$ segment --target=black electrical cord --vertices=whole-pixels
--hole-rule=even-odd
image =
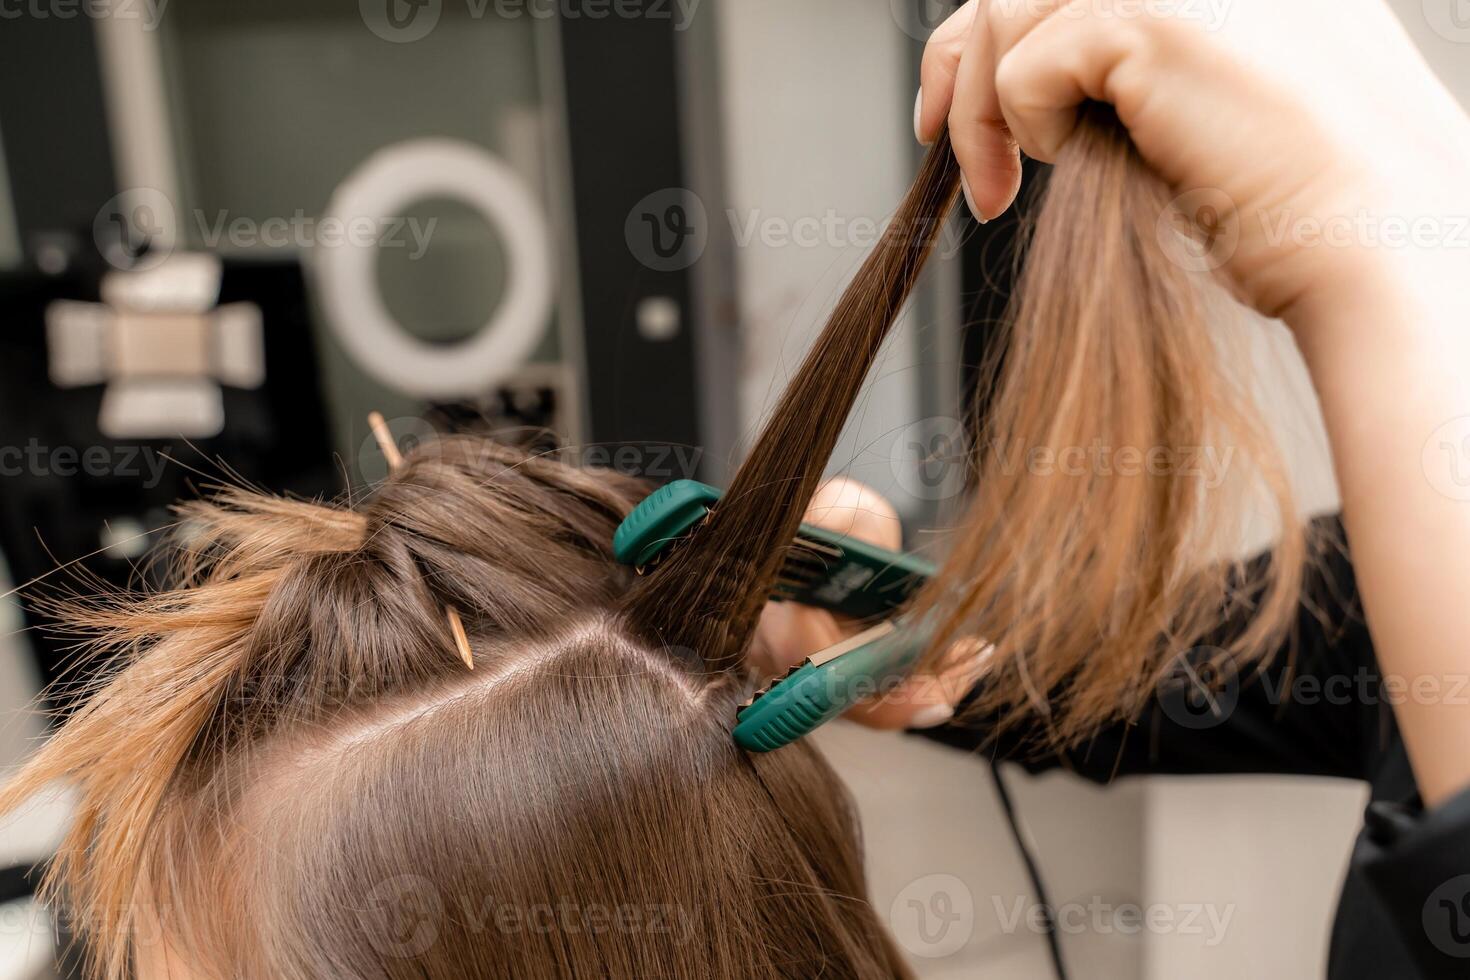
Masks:
[[[997,762],[991,761],[990,768],[993,782],[1003,811],[1007,819],[1010,831],[1043,914],[1042,920],[1049,953],[1057,980],[1067,980],[1067,975],[1061,952],[1055,920],[1055,913],[1042,879],[1038,865],[1024,837],[1014,804]]]

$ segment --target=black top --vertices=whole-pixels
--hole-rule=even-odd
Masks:
[[[1470,789],[1424,813],[1391,705],[1409,698],[1434,697],[1470,704],[1470,675],[1410,683],[1381,676],[1360,607],[1352,567],[1344,548],[1334,547],[1309,574],[1296,629],[1294,659],[1289,644],[1272,657],[1262,672],[1205,685],[1167,685],[1137,723],[1117,723],[1074,751],[1037,754],[1035,731],[1013,730],[994,740],[984,718],[967,720],[962,706],[958,722],[922,733],[950,745],[1016,761],[1033,773],[1064,766],[1097,783],[1139,774],[1286,773],[1354,778],[1368,783],[1372,796],[1344,884],[1332,933],[1328,980],[1402,980],[1470,977]],[[1327,538],[1343,540],[1337,521],[1324,519],[1315,528]],[[1201,650],[1181,658],[1181,667],[1202,661]]]

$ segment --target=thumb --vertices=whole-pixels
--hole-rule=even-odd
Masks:
[[[857,704],[846,712],[844,717],[869,727],[888,730],[932,728],[949,721],[954,715],[956,708],[984,674],[990,656],[994,649],[993,645],[980,640],[967,640],[954,645],[941,668],[936,672],[913,676],[883,695]]]

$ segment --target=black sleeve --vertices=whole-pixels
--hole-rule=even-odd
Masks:
[[[1353,871],[1361,873],[1379,899],[1379,904],[1393,922],[1405,948],[1411,953],[1422,980],[1461,979],[1470,974],[1470,788],[1426,812],[1417,800],[1403,805],[1378,802],[1369,806],[1367,826],[1353,857]]]
[[[1206,684],[1186,683],[1165,685],[1136,721],[1114,723],[1077,748],[1060,753],[1036,748],[1046,743],[1038,729],[1021,725],[997,735],[992,720],[961,707],[953,723],[919,733],[944,743],[1015,761],[1034,772],[1063,766],[1099,783],[1130,774],[1277,773],[1312,774],[1364,778],[1376,726],[1364,692],[1377,681],[1372,651],[1357,599],[1356,586],[1337,520],[1323,519],[1313,523],[1312,539],[1323,543],[1319,560],[1310,567],[1292,637],[1263,664],[1263,670]],[[1188,680],[1209,654],[1208,644],[1180,657],[1179,674]],[[1226,623],[1215,640],[1221,644],[1241,623]]]

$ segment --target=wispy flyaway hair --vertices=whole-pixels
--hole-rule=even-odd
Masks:
[[[731,740],[735,708],[756,681],[747,662],[758,614],[865,379],[957,198],[958,169],[943,137],[827,323],[710,519],[642,579],[612,560],[612,531],[648,486],[470,437],[426,443],[366,499],[329,506],[233,491],[181,507],[175,584],[148,595],[69,603],[64,617],[92,649],[116,652],[119,664],[0,795],[2,813],[58,780],[76,787],[76,817],[53,864],[47,887],[88,941],[95,976],[115,980],[181,966],[207,977],[562,978],[592,976],[885,978],[910,975],[867,901],[855,819],[841,784],[808,741],[752,757]],[[1295,606],[1304,548],[1278,452],[1261,425],[1247,389],[1224,368],[1201,298],[1213,284],[1169,261],[1157,238],[1170,198],[1105,109],[1089,108],[1061,157],[1039,220],[974,454],[976,482],[942,574],[917,604],[938,628],[931,663],[956,639],[982,636],[996,644],[982,701],[1008,717],[1039,711],[1062,740],[1139,709],[1173,656],[1232,610],[1246,609],[1251,626],[1220,657],[1239,667],[1276,640]],[[1218,494],[1185,468],[1043,473],[1006,463],[1014,451],[1091,445],[1119,447],[1231,446],[1280,524],[1277,560],[1254,582],[1210,561],[1248,503]],[[462,616],[475,657],[468,671],[445,625],[447,607]]]
[[[713,676],[681,652],[646,642],[623,625],[618,609],[634,574],[611,557],[613,529],[649,487],[611,472],[581,470],[480,438],[453,437],[420,445],[372,495],[353,506],[290,501],[234,490],[180,507],[177,587],[150,596],[71,603],[66,620],[93,646],[118,651],[124,661],[0,794],[3,812],[59,779],[75,787],[76,817],[51,867],[47,890],[85,941],[93,977],[400,978],[762,977],[825,976],[878,980],[909,974],[867,899],[856,820],[844,787],[810,744],[773,757],[750,757],[734,746],[729,727],[745,685],[739,670]],[[461,614],[475,655],[473,672],[459,659],[443,613],[450,604]]]

